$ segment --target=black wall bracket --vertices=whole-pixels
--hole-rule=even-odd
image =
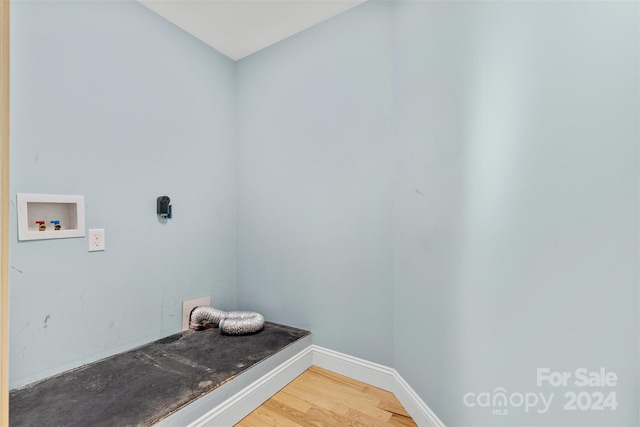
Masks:
[[[170,203],[170,198],[167,196],[161,196],[157,198],[157,213],[161,218],[166,219],[171,219],[172,215],[172,207]]]

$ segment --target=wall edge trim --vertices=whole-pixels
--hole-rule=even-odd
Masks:
[[[4,426],[9,424],[9,405],[8,332],[9,288],[9,263],[8,259],[9,245],[9,195],[10,191],[9,184],[9,161],[10,91],[10,0],[0,0],[0,163],[1,167],[0,178],[0,425]]]

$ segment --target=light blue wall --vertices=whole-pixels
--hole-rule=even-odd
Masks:
[[[394,256],[395,329],[394,366],[448,426],[585,425],[638,425],[638,221],[639,61],[638,3],[610,2],[398,2],[395,9],[395,117]],[[564,393],[576,387],[554,389],[536,386],[536,369],[545,367],[560,371],[608,369],[620,377],[616,388],[580,389],[586,391],[617,392],[617,411],[564,411]],[[491,408],[466,408],[462,400],[465,393],[493,392],[499,386],[509,393],[556,392],[549,414],[509,407],[507,416],[492,415]]]
[[[87,238],[18,242],[15,209],[11,216],[10,277],[10,387],[15,387],[179,331],[183,300],[210,294],[217,306],[235,308],[235,82],[234,63],[135,2],[13,2],[11,10],[11,197],[14,204],[16,192],[85,195],[87,228],[106,228],[106,252],[87,253]],[[155,215],[156,197],[164,194],[172,197],[175,218],[162,226]]]
[[[238,297],[240,305],[257,307],[278,321],[312,329],[317,344],[394,366],[447,425],[637,425],[638,399],[638,11],[635,3],[379,2],[364,5],[238,63],[239,110],[238,187]],[[536,386],[536,369],[548,367],[560,371],[606,368],[619,376],[618,386],[587,391],[617,392],[617,411],[564,411],[565,392],[576,387],[553,389]],[[491,392],[502,386],[510,393],[555,393],[548,414],[508,407],[509,416],[492,415],[491,408],[467,408],[462,401],[466,392]],[[388,111],[394,112],[393,135],[388,134]]]
[[[639,54],[638,4],[621,2],[369,2],[234,64],[133,2],[16,3],[12,9],[12,192],[85,194],[88,228],[106,228],[107,252],[87,254],[86,239],[18,243],[14,226],[11,251],[11,380],[14,387],[178,331],[181,300],[211,294],[215,305],[262,311],[267,319],[313,330],[315,344],[395,367],[448,426],[512,425],[638,425],[638,178]],[[605,368],[618,374],[616,412],[563,412],[565,389],[537,388],[535,370],[542,367],[565,371]],[[512,392],[556,393],[550,412],[543,416],[511,407],[507,416],[492,416],[490,409],[464,407],[464,393],[492,392],[497,386]],[[171,195],[177,215],[168,225],[159,225],[154,212],[156,196]]]
[[[311,329],[316,344],[388,365],[392,364],[391,176],[392,48],[390,3],[373,3],[363,5],[238,62],[238,305],[264,312],[269,320]]]

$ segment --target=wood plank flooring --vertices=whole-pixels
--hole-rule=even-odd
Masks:
[[[238,423],[235,427],[306,426],[417,426],[413,420],[392,393],[315,366],[312,366]]]

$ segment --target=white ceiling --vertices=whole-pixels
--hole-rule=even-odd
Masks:
[[[366,0],[140,0],[141,3],[202,41],[234,60],[240,59],[345,11],[364,2]]]

